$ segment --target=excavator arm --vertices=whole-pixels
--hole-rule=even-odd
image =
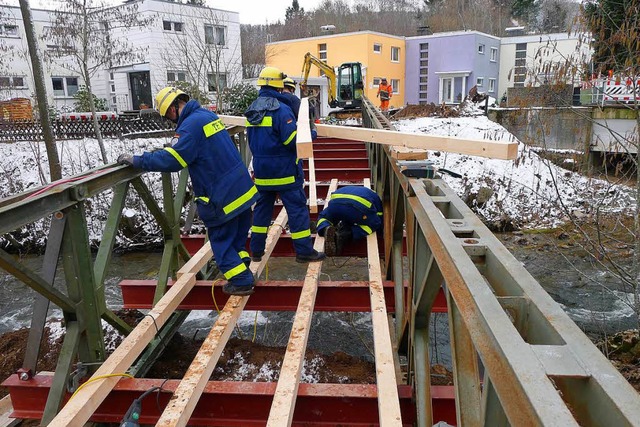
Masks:
[[[328,80],[328,90],[330,99],[328,104],[333,108],[338,106],[337,95],[336,74],[333,68],[314,56],[309,51],[305,55],[303,64],[301,86],[306,86],[312,64],[316,66],[324,73]]]

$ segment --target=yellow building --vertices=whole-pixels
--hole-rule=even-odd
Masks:
[[[298,82],[301,78],[304,55],[308,52],[335,68],[345,62],[360,62],[363,67],[363,77],[365,85],[365,96],[371,100],[375,105],[379,105],[376,96],[380,79],[385,76],[394,89],[390,103],[390,107],[399,107],[404,106],[405,68],[405,38],[371,31],[357,32],[322,36],[268,43],[265,48],[266,65],[277,67]],[[320,73],[317,67],[312,67],[310,77],[319,77]]]

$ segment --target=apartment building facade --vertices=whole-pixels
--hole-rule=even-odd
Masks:
[[[153,96],[161,88],[178,81],[186,81],[196,85],[214,101],[218,91],[242,80],[239,13],[205,7],[162,0],[134,0],[129,2],[137,4],[139,16],[149,22],[147,26],[115,30],[110,37],[126,41],[138,57],[135,61],[115,65],[96,71],[91,80],[92,90],[97,97],[106,99],[109,110],[120,111],[153,108]],[[0,42],[6,46],[0,71],[0,97],[6,99],[19,97],[35,99],[34,86],[21,14],[19,7],[1,6],[2,19]],[[75,94],[84,83],[67,58],[57,58],[43,62],[49,105],[60,111],[73,107]],[[53,48],[46,38],[47,30],[54,21],[54,11],[34,9],[32,15],[40,52],[46,57],[47,50]]]
[[[411,37],[406,38],[406,79],[407,95],[405,99],[408,104],[456,104],[462,101],[472,87],[476,86],[478,91],[496,97],[498,86],[500,51],[500,38],[475,31],[458,31]]]
[[[405,38],[371,31],[357,32],[322,36],[267,43],[265,49],[266,65],[278,67],[289,76],[297,80],[302,79],[302,68],[305,54],[309,52],[316,57],[334,68],[343,63],[352,62],[361,62],[363,69],[363,79],[365,96],[370,99],[375,99],[379,84],[382,77],[386,77],[393,88],[393,94],[390,103],[390,107],[400,107],[405,105],[406,90],[405,85]],[[327,93],[321,93],[322,112],[329,110]],[[317,67],[312,67],[310,77],[321,77],[320,72]]]

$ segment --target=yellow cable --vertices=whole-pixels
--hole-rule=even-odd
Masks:
[[[112,377],[126,377],[134,379],[134,378],[135,377],[130,374],[126,373],[115,373],[111,374],[107,374],[103,375],[93,378],[91,378],[87,381],[79,386],[76,390],[72,395],[70,399],[70,400],[85,386],[98,380],[104,379]]]
[[[214,289],[215,285],[222,281],[221,279],[217,279],[212,282],[211,293],[215,308],[216,308],[218,315],[220,314],[220,311],[216,301],[214,293]]]

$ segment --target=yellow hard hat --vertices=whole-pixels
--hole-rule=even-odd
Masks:
[[[284,86],[286,86],[295,90],[296,86],[296,82],[291,78],[290,77],[286,77],[283,81]]]
[[[277,68],[273,67],[266,67],[260,72],[259,77],[257,82],[258,86],[268,86],[276,88],[283,88],[284,86],[283,81],[287,76]]]
[[[181,90],[175,87],[166,87],[159,91],[155,98],[157,110],[159,111],[160,115],[164,117],[170,105],[174,102],[177,97],[184,100],[185,102],[189,100],[189,96]]]

